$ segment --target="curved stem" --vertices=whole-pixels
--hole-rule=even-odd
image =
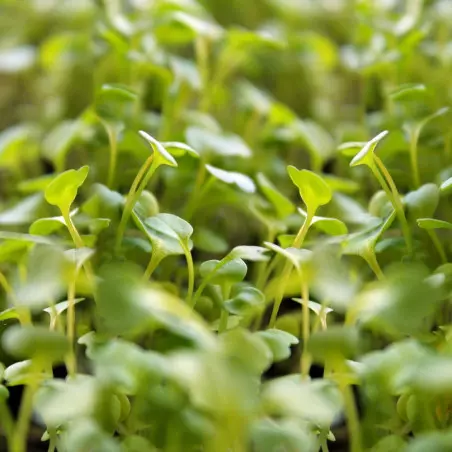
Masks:
[[[75,347],[75,280],[76,276],[74,273],[73,279],[70,283],[68,289],[68,299],[67,322],[67,335],[70,347],[67,360],[67,366],[68,374],[73,377],[76,373],[76,359],[74,347]]]
[[[23,395],[18,418],[12,437],[12,444],[11,451],[18,452],[26,452],[27,448],[27,441],[30,422],[33,406],[33,399],[38,385],[35,377],[26,387]]]
[[[149,280],[162,259],[159,255],[158,257],[155,253],[153,253],[146,269],[143,277],[145,280]]]
[[[188,287],[186,300],[189,305],[191,305],[194,287],[194,265],[193,260],[190,249],[186,246],[182,245],[183,251],[184,249],[184,254],[186,259],[188,276]]]
[[[342,387],[344,399],[346,415],[350,441],[350,452],[362,452],[362,442],[361,431],[358,414],[352,391],[350,385],[346,385]]]
[[[228,311],[224,308],[222,308],[219,324],[218,331],[218,333],[222,333],[226,331],[227,329],[229,315]],[[229,298],[231,286],[227,284],[222,287],[222,293],[223,303],[225,303]]]
[[[383,280],[384,279],[384,275],[376,257],[375,252],[372,250],[368,250],[362,257],[365,259],[369,266],[375,274],[379,280]]]
[[[157,168],[157,165],[153,165],[153,155],[151,155],[145,162],[140,169],[135,178],[129,191],[118,228],[116,237],[115,246],[116,252],[120,248],[126,227],[134,206],[151,177]]]
[[[84,243],[74,224],[70,215],[69,210],[65,211],[62,211],[62,214],[72,239],[77,249],[78,248],[84,248]],[[94,290],[95,286],[94,272],[90,262],[88,260],[83,263],[83,267],[86,273],[88,279]],[[96,294],[93,293],[94,299]]]
[[[308,285],[302,277],[301,287],[302,297],[302,331],[303,349],[301,359],[301,374],[303,379],[307,379],[309,376],[309,372],[311,364],[311,359],[308,352],[308,343],[310,335],[310,326],[309,299],[309,289]]]
[[[407,220],[405,216],[404,209],[401,199],[396,186],[391,176],[384,165],[382,161],[376,156],[373,157],[379,169],[383,175],[391,191],[392,195],[392,200],[394,208],[396,211],[399,218],[409,253],[412,254],[413,250],[413,244],[411,232]],[[374,171],[375,176],[379,171]]]
[[[110,189],[114,189],[115,177],[116,173],[117,161],[117,139],[115,131],[113,128],[106,124],[105,125],[109,141],[110,149],[110,160],[109,165],[108,180],[107,184]]]
[[[428,234],[440,257],[443,264],[447,263],[447,257],[444,248],[439,240],[435,230],[431,230],[427,229],[426,231]]]
[[[418,151],[417,149],[419,137],[419,132],[417,128],[410,134],[410,145],[409,149],[410,155],[411,171],[412,171],[414,187],[417,188],[420,186],[420,175],[418,161]]]
[[[276,322],[277,316],[284,294],[285,288],[287,285],[293,266],[291,262],[288,259],[285,264],[281,273],[280,280],[279,291],[275,299],[271,316],[269,324],[269,328],[273,328]],[[304,222],[297,235],[293,243],[293,247],[297,248],[301,247],[308,231],[313,217],[314,217],[314,212],[310,212],[308,209],[307,215]]]

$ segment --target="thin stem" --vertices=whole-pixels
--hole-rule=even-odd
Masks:
[[[135,197],[140,183],[143,179],[146,173],[152,166],[153,158],[152,154],[145,162],[140,169],[135,178],[128,193],[126,201],[118,228],[116,238],[115,245],[115,249],[118,250],[120,248],[127,224],[137,198],[139,197]]]
[[[229,315],[228,311],[224,308],[222,308],[219,324],[218,332],[221,333],[225,332],[227,328]],[[229,299],[231,287],[229,284],[225,284],[227,285],[222,286],[222,292],[223,304]]]
[[[416,128],[410,135],[410,147],[409,149],[410,153],[410,157],[411,169],[413,177],[413,181],[415,188],[419,187],[421,183],[420,182],[420,175],[418,161],[418,152],[417,148],[419,136],[419,130]]]
[[[320,438],[321,452],[329,452],[329,450],[327,440],[327,432],[323,431],[320,434]]]
[[[399,218],[409,253],[412,254],[413,250],[413,245],[411,231],[408,224],[407,220],[405,216],[404,209],[396,186],[391,176],[384,165],[382,161],[376,156],[373,157],[377,165],[387,182],[390,188],[392,193],[392,197],[393,205],[396,211]]]
[[[222,309],[219,322],[218,333],[223,333],[225,330],[226,332],[228,322],[229,314],[225,309]]]
[[[11,296],[13,293],[12,287],[10,285],[7,280],[7,279],[4,274],[0,271],[0,286],[4,288],[5,293]]]
[[[9,408],[5,401],[0,403],[0,417],[2,422],[3,432],[7,442],[8,450],[13,450],[12,448],[13,444],[14,422]]]
[[[349,433],[350,443],[350,452],[362,452],[362,441],[361,432],[358,413],[351,388],[348,384],[342,387],[343,397],[344,395],[345,410],[347,418],[347,424]]]
[[[82,239],[77,230],[70,216],[69,211],[64,211],[66,212],[62,212],[64,220],[74,243],[77,248],[83,248],[84,244]]]
[[[75,376],[76,372],[76,359],[74,347],[75,347],[75,281],[76,275],[75,273],[73,279],[70,283],[68,289],[68,299],[67,322],[67,335],[70,346],[70,348],[67,360],[67,366],[68,372],[70,376]]]
[[[153,253],[144,274],[143,278],[148,281],[159,264],[161,262],[162,258],[154,253]]]
[[[272,265],[268,261],[264,261],[262,262],[258,262],[255,268],[256,268],[255,278],[254,279],[256,288],[260,288],[265,284],[267,277],[266,278],[267,273],[267,269]],[[268,243],[273,243],[274,239],[275,238],[271,237],[271,240],[267,240]]]
[[[302,331],[303,349],[301,359],[301,374],[303,379],[307,379],[309,376],[309,374],[311,359],[308,352],[308,343],[310,335],[310,327],[309,300],[309,288],[307,282],[302,278],[301,288],[302,296]]]
[[[18,452],[26,452],[28,433],[33,405],[33,400],[37,387],[38,386],[34,378],[26,387],[23,395],[18,418],[14,431],[12,439],[12,446],[11,451]]]
[[[69,210],[65,210],[67,211],[62,211],[62,214],[72,239],[77,249],[78,248],[84,248],[84,243],[75,226],[70,215]],[[94,292],[95,286],[94,271],[88,259],[83,263],[83,267],[86,273],[88,279],[93,288]],[[93,295],[95,299],[95,294],[93,291]]]
[[[383,280],[385,278],[382,270],[379,264],[374,251],[372,250],[368,250],[362,257],[365,259],[369,266],[375,274],[376,276],[379,280]]]
[[[276,322],[277,316],[282,300],[284,296],[285,287],[286,287],[293,267],[292,263],[287,259],[286,262],[281,273],[280,280],[279,291],[275,299],[271,316],[269,324],[269,328],[273,328]],[[300,248],[302,245],[310,226],[314,213],[308,210],[307,215],[304,222],[297,235],[293,243],[293,247]]]
[[[426,231],[428,234],[438,253],[440,257],[443,264],[447,263],[447,257],[443,246],[438,238],[438,237],[435,230],[431,230],[427,229]]]
[[[195,211],[198,197],[199,194],[206,175],[206,169],[204,160],[200,160],[199,166],[194,185],[190,199],[187,204],[185,210],[185,214],[184,216],[187,221],[190,221]]]
[[[192,302],[192,300],[191,302],[193,296],[194,286],[194,265],[193,260],[190,249],[186,246],[184,245],[182,246],[186,260],[187,265],[188,279],[188,287],[187,292],[186,301],[190,306]]]
[[[193,309],[201,296],[205,288],[206,288],[210,281],[212,276],[214,275],[216,271],[228,262],[228,259],[224,259],[218,263],[209,275],[206,276],[203,280],[194,294],[190,306]]]
[[[117,150],[117,137],[114,129],[107,124],[104,125],[106,129],[109,141],[110,151],[110,160],[109,165],[108,180],[107,184],[109,188],[114,189],[115,177],[116,173],[118,148]]]

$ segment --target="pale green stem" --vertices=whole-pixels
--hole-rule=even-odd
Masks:
[[[84,243],[75,226],[70,215],[69,210],[64,210],[66,211],[62,211],[62,214],[69,232],[74,243],[77,248],[84,248]],[[93,269],[89,260],[88,260],[83,263],[83,267],[85,271],[89,281],[92,286],[94,292],[95,286],[95,282],[94,273]],[[93,295],[95,299],[95,294],[93,291]]]
[[[440,257],[443,264],[447,263],[447,257],[444,248],[439,240],[435,230],[431,230],[427,229],[426,231],[428,234],[438,253]]]
[[[67,322],[67,335],[70,347],[67,359],[67,366],[68,374],[73,377],[76,373],[76,367],[75,342],[75,281],[76,275],[75,273],[73,279],[70,283],[68,289],[68,299]]]
[[[310,335],[310,326],[309,299],[309,289],[308,285],[302,277],[301,289],[302,295],[302,331],[303,349],[301,359],[301,374],[303,379],[307,379],[309,377],[309,373],[311,362],[311,358],[308,352],[308,343]]]
[[[192,299],[190,307],[194,309],[195,306],[197,302],[201,296],[205,288],[206,288],[210,281],[212,276],[214,275],[216,271],[228,262],[229,261],[224,259],[218,263],[209,275],[205,278],[203,280],[196,291]]]
[[[184,216],[187,221],[190,221],[196,209],[198,202],[198,200],[201,195],[202,189],[202,185],[205,179],[206,173],[205,161],[201,160],[200,162],[198,171],[196,177],[194,186],[189,200],[185,208],[185,214]]]
[[[158,257],[155,253],[153,253],[146,269],[143,277],[145,280],[149,280],[162,259],[159,255]]]
[[[29,427],[33,406],[33,399],[37,389],[38,385],[36,378],[32,378],[29,384],[25,388],[22,399],[18,418],[12,438],[12,444],[11,451],[18,452],[26,452]]]
[[[7,404],[6,405],[6,400],[0,403],[0,417],[3,429],[3,433],[6,439],[7,444],[8,448],[7,450],[12,450],[13,445],[14,423],[13,418]]]
[[[188,288],[187,292],[186,301],[190,306],[192,302],[193,293],[194,289],[194,265],[193,260],[190,249],[186,246],[184,245],[182,246],[186,260],[187,265],[188,279]]]
[[[280,280],[279,290],[274,302],[271,318],[269,324],[269,328],[273,328],[276,322],[277,316],[284,294],[292,269],[293,265],[289,260],[286,260],[285,264],[281,273]],[[301,247],[308,231],[313,217],[315,213],[311,213],[308,209],[307,215],[304,222],[297,235],[293,243],[293,247],[297,248]]]
[[[368,251],[361,256],[366,260],[366,261],[379,280],[383,280],[384,279],[384,275],[376,257],[374,250],[370,250],[366,250]]]
[[[347,420],[347,424],[349,433],[350,443],[350,452],[362,452],[362,442],[361,431],[358,413],[351,388],[348,384],[342,387],[344,399],[345,409]]]
[[[126,201],[118,228],[116,237],[115,246],[116,251],[118,251],[121,245],[127,224],[133,209],[141,194],[150,178],[157,168],[157,166],[153,165],[153,155],[151,155],[145,162],[137,174],[128,193]]]
[[[225,332],[227,328],[229,315],[228,311],[224,308],[222,308],[219,324],[218,332],[221,333]],[[222,287],[222,293],[223,303],[225,303],[229,298],[231,286],[227,284]]]
[[[268,261],[264,261],[257,264],[256,278],[255,279],[256,283],[256,287],[259,288],[263,286],[266,280],[266,270],[269,266],[269,262]],[[275,238],[275,233],[273,229],[274,228],[268,228],[268,232],[266,240],[266,242],[271,243],[273,243]]]
[[[110,151],[110,157],[108,177],[108,182],[107,184],[110,189],[114,189],[115,177],[116,173],[117,161],[117,139],[116,134],[114,129],[109,126],[110,125],[105,124],[106,129],[109,141]]]
[[[376,156],[373,157],[377,165],[390,188],[392,195],[392,202],[395,209],[399,218],[407,246],[409,254],[412,254],[413,250],[413,245],[411,231],[404,213],[404,208],[399,194],[396,186],[391,176],[384,165],[382,161]],[[375,176],[379,171],[374,171]]]
[[[414,187],[417,188],[420,186],[420,177],[418,161],[418,148],[417,150],[419,135],[419,131],[417,127],[410,135],[410,153],[411,171],[412,171]]]

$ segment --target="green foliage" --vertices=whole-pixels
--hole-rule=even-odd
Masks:
[[[33,444],[36,431],[47,451],[325,452],[331,450],[406,452],[452,450],[452,292],[451,247],[452,135],[450,130],[452,14],[449,0],[405,1],[172,0],[62,1],[2,1],[0,49],[0,308],[0,449],[20,452],[42,448]],[[317,365],[323,367],[322,378],[311,378]]]

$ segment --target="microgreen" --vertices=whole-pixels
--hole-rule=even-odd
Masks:
[[[190,0],[95,1],[2,1],[0,49],[0,327],[0,450],[97,451],[252,452],[349,450],[353,452],[452,450],[452,366],[451,251],[452,133],[449,129],[451,100],[451,9],[448,0],[410,1],[307,1],[229,2]]]

